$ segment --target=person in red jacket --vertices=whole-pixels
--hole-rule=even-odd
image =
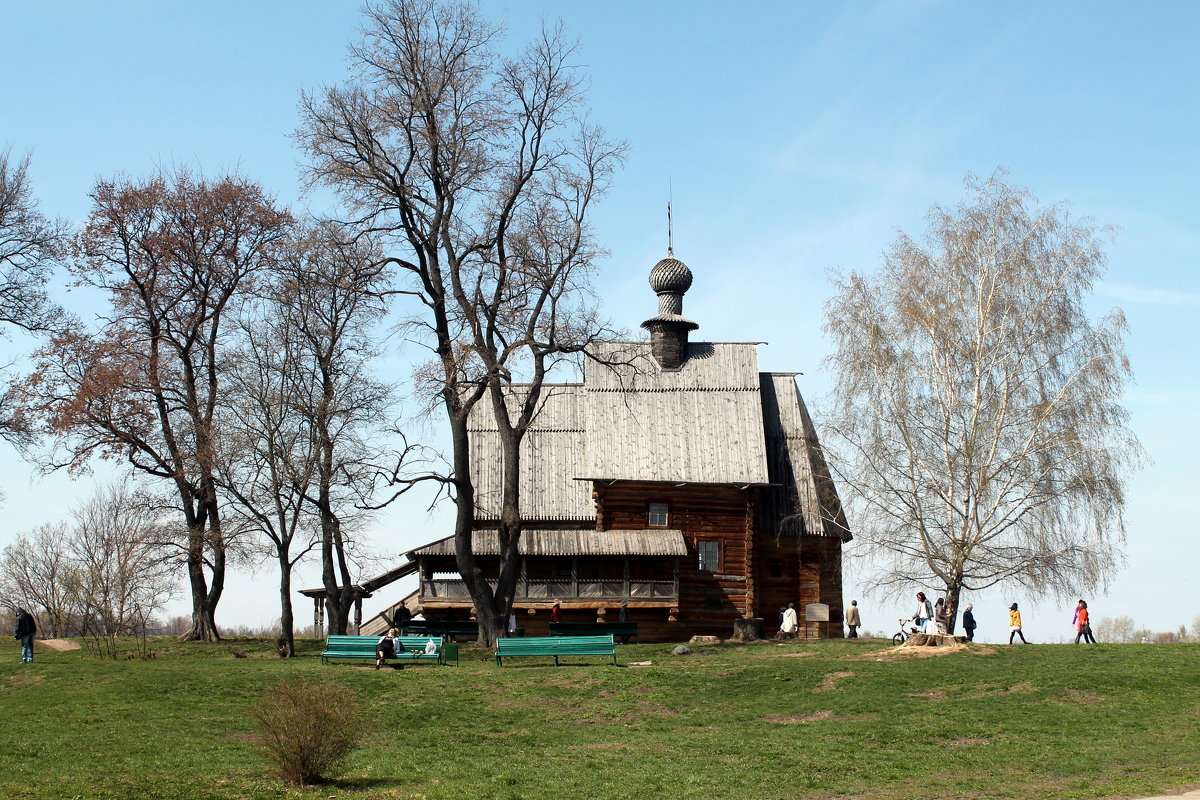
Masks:
[[[1075,643],[1078,644],[1081,638],[1087,643],[1096,644],[1090,624],[1090,618],[1086,602],[1080,599],[1076,613],[1076,619],[1077,635]]]
[[[555,623],[562,623],[560,604],[558,600],[555,600],[551,609],[551,621]]]

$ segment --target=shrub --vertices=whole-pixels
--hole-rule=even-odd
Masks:
[[[278,776],[290,786],[316,782],[357,747],[364,733],[364,719],[356,696],[352,691],[332,684],[298,679],[279,683],[266,692],[252,712],[266,756],[274,763]]]

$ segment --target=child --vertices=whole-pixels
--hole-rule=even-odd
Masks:
[[[1014,602],[1010,608],[1010,645],[1014,643],[1014,636],[1020,636],[1022,643],[1028,643],[1023,636],[1022,627],[1021,616],[1018,608],[1018,604]]]

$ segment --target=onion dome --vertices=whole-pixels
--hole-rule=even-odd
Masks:
[[[673,292],[684,293],[692,286],[693,276],[691,270],[681,261],[670,255],[659,261],[650,272],[649,281],[651,287],[656,293]]]
[[[687,359],[689,332],[699,328],[698,324],[682,315],[683,307],[683,296],[693,283],[692,271],[681,261],[675,258],[669,247],[667,257],[659,261],[650,272],[649,283],[658,296],[660,313],[642,323],[642,327],[650,331],[652,352],[662,369],[679,369]]]

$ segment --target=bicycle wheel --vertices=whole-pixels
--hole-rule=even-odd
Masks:
[[[896,633],[892,638],[892,642],[894,646],[898,646],[904,643],[907,637],[901,633]]]

